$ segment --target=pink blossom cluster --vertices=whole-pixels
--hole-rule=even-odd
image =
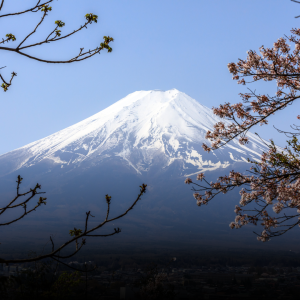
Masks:
[[[270,238],[268,232],[265,230],[263,230],[260,236],[257,237],[258,240],[264,242],[269,241]]]
[[[212,142],[210,146],[203,144],[204,150],[208,152],[219,148],[238,136],[241,136],[239,140],[240,144],[245,144],[249,141],[245,135],[250,128],[256,125],[263,125],[268,123],[267,118],[271,115],[291,104],[300,97],[297,94],[300,88],[300,38],[299,28],[291,30],[293,35],[287,38],[281,38],[270,48],[260,47],[259,54],[251,50],[247,53],[247,58],[243,60],[241,59],[236,63],[228,63],[229,72],[233,74],[233,79],[238,81],[239,84],[246,84],[245,78],[251,77],[251,82],[260,80],[269,81],[275,81],[277,85],[277,90],[274,96],[257,94],[253,91],[240,94],[243,103],[232,104],[228,103],[222,104],[217,108],[213,108],[213,112],[218,116],[232,122],[230,123],[218,122],[214,127],[214,132],[208,131],[205,137]],[[295,48],[292,52],[287,42],[295,43]]]
[[[197,176],[197,180],[200,180],[201,181],[205,178],[204,173],[199,173]]]
[[[204,181],[205,185],[193,183],[200,188],[193,194],[196,200],[198,205],[206,204],[220,193],[225,193],[237,187],[243,187],[240,191],[240,205],[236,205],[235,210],[236,216],[235,221],[230,223],[230,228],[240,228],[245,225],[250,223],[257,225],[258,221],[261,221],[260,225],[264,226],[264,234],[259,235],[258,240],[263,241],[267,241],[272,235],[271,231],[287,221],[300,215],[300,145],[298,140],[295,136],[289,143],[290,147],[286,147],[284,151],[279,151],[272,140],[269,146],[269,151],[262,154],[260,162],[252,162],[253,166],[250,169],[250,174],[245,175],[239,172],[231,171],[228,176],[219,177],[217,181],[209,183],[206,181],[203,173],[197,175],[198,180]],[[289,215],[280,215],[283,209],[297,208],[297,214],[292,217]],[[250,210],[253,214],[243,214],[248,211],[243,208],[254,203],[255,209]],[[275,217],[270,216],[266,209],[272,206]],[[296,219],[295,224],[300,224],[299,219]],[[285,229],[279,232],[285,232]],[[266,237],[267,232],[269,238]]]
[[[186,178],[185,180],[185,184],[189,184],[192,183],[192,179],[190,178]]]
[[[292,139],[287,141],[288,145],[283,151],[279,151],[272,140],[268,146],[269,150],[262,153],[260,162],[252,162],[253,165],[246,175],[232,170],[227,176],[219,177],[216,182],[207,182],[202,172],[196,177],[202,183],[194,183],[190,178],[185,181],[193,184],[194,196],[199,206],[206,204],[219,194],[228,192],[240,186],[240,203],[235,207],[236,219],[228,225],[232,228],[239,228],[247,224],[260,225],[264,228],[258,236],[258,240],[267,241],[273,236],[278,236],[300,224],[300,144],[297,137],[300,133],[300,126],[293,125],[297,133],[287,133]],[[229,63],[228,68],[234,79],[240,84],[248,84],[245,79],[249,78],[252,83],[260,80],[267,81],[274,81],[276,85],[276,91],[274,96],[263,94],[258,94],[254,91],[240,94],[243,102],[235,104],[225,103],[213,109],[214,114],[227,121],[215,123],[213,131],[207,131],[206,138],[212,142],[210,146],[203,144],[204,150],[208,152],[219,148],[234,139],[239,137],[239,143],[244,144],[248,143],[247,133],[253,126],[268,124],[268,117],[287,107],[300,97],[300,29],[292,29],[290,37],[277,39],[272,48],[260,47],[258,53],[252,50],[248,51],[246,59],[241,59],[236,63]],[[296,117],[300,121],[300,114]],[[294,49],[289,44],[294,44]]]

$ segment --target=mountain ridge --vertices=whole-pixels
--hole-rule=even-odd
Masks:
[[[184,175],[189,175],[200,172],[225,168],[234,162],[246,162],[248,157],[254,160],[258,160],[262,151],[267,149],[266,145],[254,135],[249,133],[249,145],[240,145],[236,140],[210,155],[205,153],[201,147],[202,143],[206,142],[205,135],[207,130],[212,130],[213,125],[220,120],[211,110],[177,89],[165,91],[156,90],[144,91],[137,91],[127,96],[105,109],[84,120],[46,137],[0,156],[0,162],[10,160],[10,171],[15,171],[22,168],[27,168],[46,161],[51,165],[59,165],[63,168],[70,165],[79,166],[84,162],[97,163],[109,157],[120,157],[138,173],[148,172],[155,164],[159,164],[163,169],[168,167],[176,161],[180,161]]]
[[[102,222],[107,208],[105,194],[112,196],[111,212],[116,215],[125,211],[135,200],[141,184],[147,184],[147,192],[127,217],[113,223],[110,229],[120,226],[124,235],[124,240],[132,239],[132,244],[160,240],[167,240],[179,242],[192,241],[223,244],[235,240],[238,233],[239,242],[247,243],[253,228],[233,233],[228,224],[235,218],[234,204],[238,203],[240,196],[236,190],[229,193],[200,209],[196,209],[196,201],[191,192],[191,186],[184,184],[184,176],[204,171],[208,182],[226,174],[232,169],[243,172],[249,167],[246,158],[258,160],[261,152],[269,148],[255,135],[249,133],[249,144],[242,146],[236,141],[210,153],[206,153],[202,148],[202,142],[207,142],[205,135],[207,130],[212,130],[213,125],[220,120],[209,109],[187,95],[176,90],[169,91],[141,91],[132,93],[106,109],[80,122],[46,137],[0,156],[0,182],[1,198],[10,200],[15,197],[16,179],[19,174],[24,178],[20,191],[28,191],[39,182],[47,199],[47,206],[40,207],[38,214],[34,213],[8,227],[20,232],[20,240],[32,239],[38,236],[43,238],[50,233],[55,233],[57,238],[66,236],[71,228],[80,228],[88,210]],[[22,207],[5,217],[18,216],[24,212]],[[12,231],[1,231],[2,238],[12,236]],[[28,204],[28,210],[36,204],[35,200]]]

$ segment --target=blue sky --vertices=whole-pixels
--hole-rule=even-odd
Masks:
[[[13,53],[1,52],[0,66],[7,66],[1,73],[7,78],[13,70],[18,74],[8,92],[0,92],[0,154],[7,152],[49,135],[76,123],[98,112],[136,90],[167,89],[175,88],[189,95],[204,105],[211,107],[226,102],[239,102],[238,93],[245,91],[245,87],[239,86],[232,80],[227,68],[227,64],[240,58],[245,58],[247,49],[257,50],[260,45],[272,46],[274,41],[285,34],[289,34],[291,28],[300,27],[300,19],[293,18],[300,13],[300,5],[287,0],[253,0],[249,1],[233,0],[138,0],[113,0],[109,1],[91,0],[59,0],[52,3],[53,10],[31,41],[39,41],[52,29],[55,20],[63,20],[66,24],[62,33],[71,31],[84,22],[84,15],[91,12],[99,15],[99,22],[80,32],[67,40],[33,49],[27,52],[43,58],[56,59],[65,59],[77,54],[80,47],[91,49],[100,43],[103,35],[109,35],[115,38],[112,54],[103,53],[83,62],[64,65],[47,64],[31,60]],[[4,37],[6,33],[13,33],[19,41],[32,30],[40,18],[41,12],[0,19],[0,37]],[[277,134],[272,125],[285,129],[296,120],[296,116],[300,113],[299,105],[295,104],[273,118],[269,127],[256,129],[265,139],[274,138],[279,145],[284,145],[285,137]],[[12,0],[5,4],[2,13],[15,11],[16,7],[24,8],[35,1]],[[274,92],[275,84],[260,84],[256,86],[258,92]]]

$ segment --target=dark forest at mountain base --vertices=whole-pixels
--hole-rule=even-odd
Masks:
[[[212,267],[233,266],[264,267],[300,267],[300,252],[277,250],[263,250],[258,248],[248,249],[244,248],[196,247],[188,247],[184,246],[171,248],[166,245],[155,245],[147,244],[131,246],[123,243],[122,247],[110,247],[110,245],[83,248],[78,254],[64,261],[68,263],[72,261],[76,261],[80,262],[91,261],[95,262],[100,268],[112,271],[121,268],[136,268],[145,267],[149,264],[153,263],[163,267],[169,265],[170,259],[177,257],[174,263],[174,267],[185,268],[190,268],[202,266]],[[17,247],[3,247],[1,253],[3,258],[27,257],[33,253],[41,253],[46,250],[43,246],[35,249],[25,244],[23,248]]]
[[[268,251],[257,249],[221,249],[205,247],[188,249],[184,248],[172,250],[164,248],[138,246],[134,248],[110,249],[85,249],[75,256],[63,262],[77,270],[95,269],[87,274],[78,272],[63,265],[58,266],[54,261],[46,261],[35,264],[31,263],[1,266],[0,286],[6,280],[10,280],[8,299],[70,299],[137,299],[224,299],[250,299],[254,297],[258,299],[297,299],[300,286],[300,253],[288,251]],[[67,282],[75,282],[70,290],[63,279],[67,278]],[[19,287],[22,283],[26,283],[22,292]],[[5,300],[5,292],[2,288],[1,294]],[[150,284],[152,279],[157,281],[155,285]]]

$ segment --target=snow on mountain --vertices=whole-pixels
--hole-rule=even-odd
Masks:
[[[261,152],[267,148],[255,135],[249,133],[250,142],[244,146],[235,141],[219,150],[209,154],[205,153],[201,146],[203,142],[207,143],[205,136],[207,130],[212,130],[214,124],[220,120],[213,114],[212,110],[202,105],[187,95],[174,89],[167,91],[154,90],[150,91],[138,91],[131,94],[96,114],[76,124],[35,142],[0,156],[0,164],[4,161],[10,161],[10,172],[26,167],[33,166],[41,162],[45,162],[55,165],[60,165],[62,169],[66,166],[79,166],[85,162],[95,164],[108,158],[119,157],[139,173],[147,172],[153,167],[167,168],[175,162],[179,162],[184,175],[227,167],[235,162],[245,162],[248,157],[254,160],[259,159]]]

